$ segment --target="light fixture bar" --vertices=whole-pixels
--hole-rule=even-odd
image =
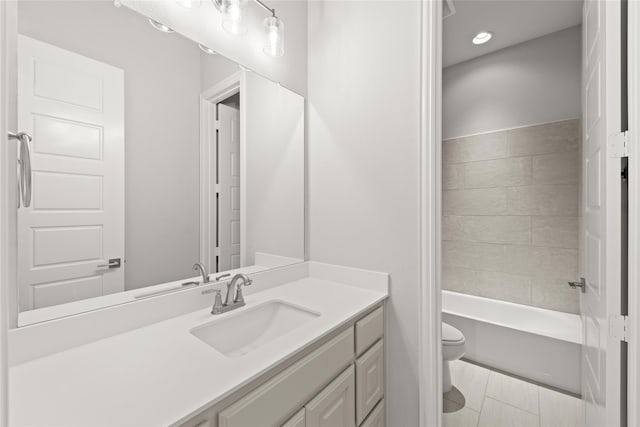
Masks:
[[[275,8],[271,8],[266,5],[263,1],[259,0],[253,0],[264,9],[270,13],[273,15],[271,16],[275,16]]]

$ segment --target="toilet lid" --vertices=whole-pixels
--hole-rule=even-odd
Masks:
[[[452,326],[446,323],[442,322],[442,340],[446,342],[458,342],[464,340],[464,336],[459,330]]]

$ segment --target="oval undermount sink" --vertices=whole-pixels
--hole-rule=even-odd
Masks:
[[[320,314],[304,308],[281,301],[270,301],[254,307],[248,307],[239,309],[229,317],[219,319],[192,329],[190,333],[219,352],[229,357],[237,357],[248,353],[271,341],[296,329],[311,320],[320,316]]]

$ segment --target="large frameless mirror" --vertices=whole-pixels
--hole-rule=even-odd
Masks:
[[[201,269],[192,269],[200,262],[214,280],[228,272],[255,272],[304,260],[304,98],[125,7],[116,7],[109,1],[19,1],[18,6],[18,128],[31,136],[32,205],[17,206],[17,284],[15,290],[19,326],[196,286],[205,280]]]

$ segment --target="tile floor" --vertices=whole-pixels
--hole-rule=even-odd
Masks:
[[[443,427],[579,427],[581,423],[581,407],[579,399],[460,360],[451,363],[452,380],[454,388],[444,395]]]

